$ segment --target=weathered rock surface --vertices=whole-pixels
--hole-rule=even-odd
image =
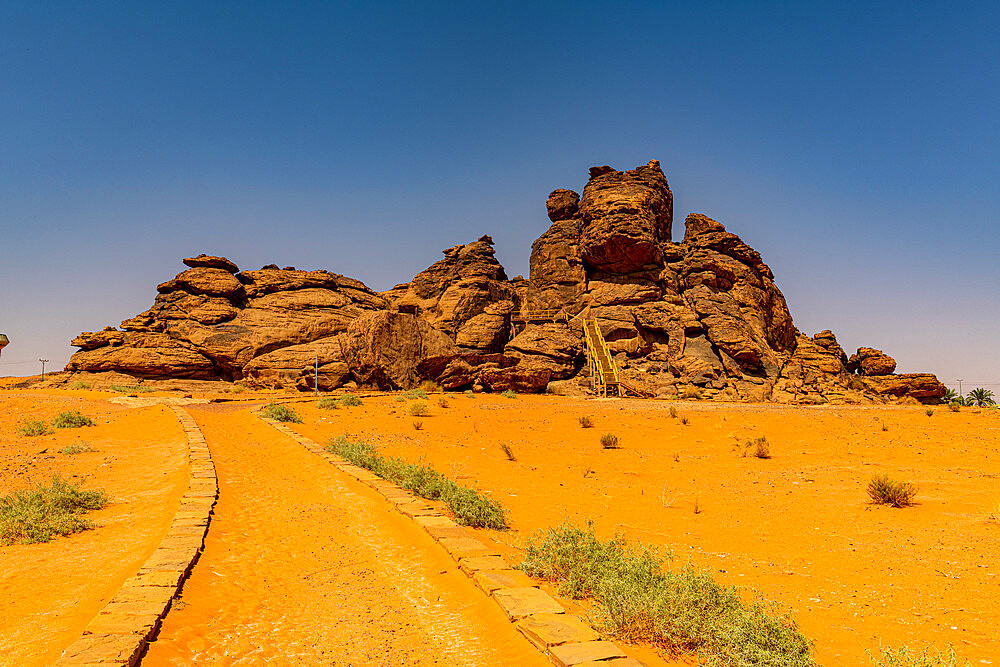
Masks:
[[[945,387],[930,374],[894,375],[895,361],[878,349],[860,348],[849,359],[830,330],[808,337],[797,330],[772,272],[759,253],[719,221],[697,212],[686,216],[683,240],[672,241],[673,195],[657,160],[622,172],[607,166],[593,167],[581,196],[571,189],[553,190],[545,202],[550,225],[531,245],[529,280],[507,278],[489,236],[444,250],[444,257],[405,283],[378,295],[360,281],[327,271],[305,271],[273,264],[246,272],[224,257],[205,255],[183,259],[187,269],[158,287],[152,308],[121,323],[121,331],[84,332],[72,341],[79,349],[66,368],[75,372],[126,373],[137,378],[241,379],[252,385],[311,389],[317,380],[324,391],[351,383],[379,389],[409,388],[428,378],[450,389],[576,392],[587,380],[581,320],[512,317],[527,311],[551,310],[595,320],[625,381],[648,396],[696,396],[715,400],[865,403],[900,399],[933,402],[943,395]]]

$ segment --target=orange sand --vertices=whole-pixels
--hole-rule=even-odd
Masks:
[[[752,587],[790,607],[805,633],[816,641],[816,656],[823,665],[858,665],[880,644],[954,644],[959,655],[978,664],[1000,663],[1000,584],[997,577],[1000,526],[988,516],[1000,499],[1000,445],[996,442],[1000,411],[964,409],[958,414],[939,406],[930,418],[923,407],[794,407],[681,402],[674,404],[690,424],[669,418],[664,402],[627,400],[594,401],[526,395],[515,400],[483,395],[471,399],[459,394],[443,409],[432,394],[422,430],[415,430],[405,404],[389,397],[367,398],[363,407],[320,411],[311,403],[294,403],[307,423],[292,427],[320,442],[339,434],[363,435],[380,444],[382,451],[414,461],[424,458],[444,473],[489,491],[511,511],[514,532],[480,531],[506,550],[514,563],[528,534],[566,519],[593,519],[601,536],[619,532],[672,549],[680,563],[687,559],[714,571],[718,581]],[[875,471],[919,484],[918,505],[903,510],[870,505],[864,488]],[[743,458],[742,442],[766,435],[773,459]],[[603,451],[598,441],[604,432],[618,433],[623,448]],[[582,430],[576,418],[591,415],[596,427]],[[509,462],[499,447],[509,442],[518,460]]]
[[[89,622],[155,549],[166,532],[188,482],[186,439],[173,413],[162,405],[131,410],[100,400],[91,392],[34,392],[0,391],[0,496],[47,480],[55,472],[89,489],[104,488],[112,502],[104,509],[87,515],[99,528],[42,544],[0,546],[0,664],[23,666],[51,664],[69,644],[79,637]],[[74,429],[55,429],[53,435],[33,437],[15,435],[19,422],[26,418],[50,421],[59,411],[77,409],[97,421],[97,426]],[[85,441],[98,451],[72,455],[59,454],[58,449]]]
[[[499,608],[473,585],[441,547],[407,517],[401,515],[370,488],[350,478],[297,443],[249,414],[244,405],[189,406],[209,445],[219,476],[220,492],[204,552],[142,664],[146,665],[235,664],[390,664],[547,665],[548,661],[512,628]]]

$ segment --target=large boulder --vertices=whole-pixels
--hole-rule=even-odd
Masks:
[[[386,311],[376,311],[362,315],[351,323],[341,340],[344,359],[360,385],[386,390],[411,388],[419,384],[421,378],[417,371],[418,364],[428,358],[458,355],[458,348],[447,334],[431,326],[425,319],[414,314]]]
[[[891,357],[885,354],[880,350],[864,347],[858,349],[856,355],[851,357],[856,358],[860,374],[868,376],[878,376],[889,375],[894,372],[896,365],[896,361]]]
[[[69,371],[103,372],[116,371],[140,377],[172,377],[192,379],[210,379],[217,376],[217,370],[210,359],[200,353],[190,345],[161,333],[129,332],[121,344],[80,350],[71,357],[65,369]]]
[[[672,194],[658,161],[652,160],[646,165],[624,172],[616,171],[607,166],[591,169],[591,177],[584,189],[579,206],[583,227],[580,245],[582,258],[590,268],[611,273],[629,273],[660,265],[662,258],[659,244],[670,242],[673,209]]]

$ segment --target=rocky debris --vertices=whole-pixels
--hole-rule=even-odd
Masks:
[[[861,347],[849,359],[829,329],[809,338],[797,330],[772,272],[759,253],[719,221],[699,212],[686,216],[683,240],[672,241],[673,195],[657,160],[629,171],[594,166],[581,196],[571,189],[554,189],[545,202],[550,225],[532,244],[529,279],[508,279],[488,236],[444,250],[444,257],[407,282],[378,295],[360,281],[327,271],[304,271],[272,264],[246,272],[224,257],[200,255],[182,260],[188,269],[160,286],[152,308],[121,323],[122,331],[84,332],[72,342],[81,349],[71,358],[67,371],[123,372],[138,378],[241,379],[254,386],[312,389],[318,360],[320,389],[357,385],[381,389],[409,388],[428,378],[449,389],[575,392],[588,382],[581,318],[594,319],[625,381],[646,395],[746,401],[871,403],[887,400],[936,401],[945,387],[929,374],[894,375],[895,361],[879,350]],[[580,317],[546,323],[536,317],[527,324],[513,314],[549,309]]]
[[[880,350],[864,347],[858,349],[856,355],[852,355],[852,359],[856,359],[860,375],[873,376],[891,375],[894,371],[896,366],[896,361],[891,357],[885,354]]]

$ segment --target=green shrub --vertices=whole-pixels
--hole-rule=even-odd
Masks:
[[[441,386],[436,382],[432,380],[424,380],[420,385],[421,390],[427,393],[434,393],[441,392],[442,390]]]
[[[502,396],[509,399],[516,399],[517,397],[517,393],[512,390],[509,389],[502,392],[501,395]]]
[[[113,384],[109,386],[109,390],[114,392],[131,394],[132,393],[147,393],[156,391],[152,388],[138,385],[127,386]]]
[[[462,394],[468,398],[475,398],[475,393],[471,390],[465,390]]]
[[[72,383],[69,388],[75,390],[87,390],[91,389],[91,385],[85,382],[81,381],[77,381]]]
[[[423,425],[423,421],[421,420],[413,420],[412,424],[413,428],[417,431],[422,430]]]
[[[600,437],[600,443],[604,449],[614,449],[618,448],[619,444],[619,438],[614,434],[610,433],[606,433]]]
[[[961,408],[961,406],[957,401],[953,401],[948,403],[948,408],[953,412],[959,412]]]
[[[21,422],[16,432],[21,436],[34,437],[50,434],[50,431],[47,424],[39,420],[29,419]]]
[[[871,479],[866,491],[874,504],[885,504],[900,508],[912,505],[918,488],[913,483],[893,480],[886,474],[874,474]]]
[[[877,657],[868,652],[869,657],[875,667],[958,667],[959,663],[952,645],[949,644],[947,651],[943,652],[935,647],[925,647],[919,654],[913,653],[906,647],[895,649],[888,647],[880,647],[879,656]],[[971,667],[971,662],[965,661],[965,667]]]
[[[95,423],[88,417],[75,410],[73,411],[64,411],[58,414],[52,424],[57,428],[76,428],[88,426],[95,426]]]
[[[428,407],[426,403],[420,401],[412,403],[408,406],[408,413],[412,416],[427,416],[429,413]]]
[[[70,445],[59,450],[59,453],[66,455],[73,455],[86,452],[93,452],[98,451],[91,447],[89,443],[81,442],[81,443]]]
[[[698,570],[689,563],[676,571],[663,567],[674,556],[669,552],[661,553],[658,547],[629,542],[623,535],[604,542],[596,537],[591,522],[581,528],[566,523],[530,538],[523,561],[517,566],[530,575],[544,578],[557,583],[560,594],[576,598],[594,598],[594,618],[603,632],[628,642],[650,642],[669,654],[696,654],[700,664],[721,667],[814,667],[816,663],[811,656],[811,642],[800,632],[794,620],[775,603],[764,600],[744,602],[739,588],[717,584],[708,570]]]
[[[58,535],[67,535],[92,528],[93,524],[80,516],[85,512],[103,508],[109,501],[103,491],[84,491],[57,476],[53,476],[48,487],[40,484],[29,490],[20,490],[0,498],[0,544],[7,545],[18,543],[25,544],[46,542]]]
[[[438,401],[438,405],[442,408],[445,408],[449,407],[449,401],[447,398],[443,397],[439,397]]]
[[[403,396],[397,396],[392,400],[395,402],[406,402],[406,398]]]
[[[267,418],[280,422],[303,423],[301,417],[292,409],[287,406],[271,402],[260,414]]]
[[[339,409],[340,405],[338,401],[335,397],[328,396],[321,399],[316,404],[318,408],[323,409]]]
[[[347,394],[340,398],[340,403],[345,406],[350,407],[355,407],[363,405],[361,398],[351,394]]]
[[[416,400],[420,399],[427,400],[429,397],[427,393],[423,389],[418,388],[409,390],[404,393],[404,397],[409,400]]]
[[[674,406],[670,406],[668,412],[670,418],[675,418],[678,416],[678,412],[676,407]]]
[[[361,467],[371,471],[378,476],[393,482],[423,498],[443,501],[454,515],[457,522],[463,525],[500,529],[508,528],[505,510],[499,503],[475,490],[460,485],[438,472],[428,464],[420,465],[408,463],[398,458],[384,457],[378,453],[374,446],[361,440],[351,442],[342,435],[330,441],[326,449]]]
[[[581,428],[591,428],[593,425],[593,421],[591,417],[587,416],[582,416],[578,418],[579,425],[580,423]]]
[[[691,422],[687,416],[684,416],[679,418],[681,419],[679,420],[682,425],[687,425]]]
[[[935,411],[931,408],[927,408],[925,411],[925,414],[929,417],[933,416],[934,412]]]
[[[231,393],[239,394],[244,392],[248,390],[248,388],[244,383],[234,382],[229,389]]]

